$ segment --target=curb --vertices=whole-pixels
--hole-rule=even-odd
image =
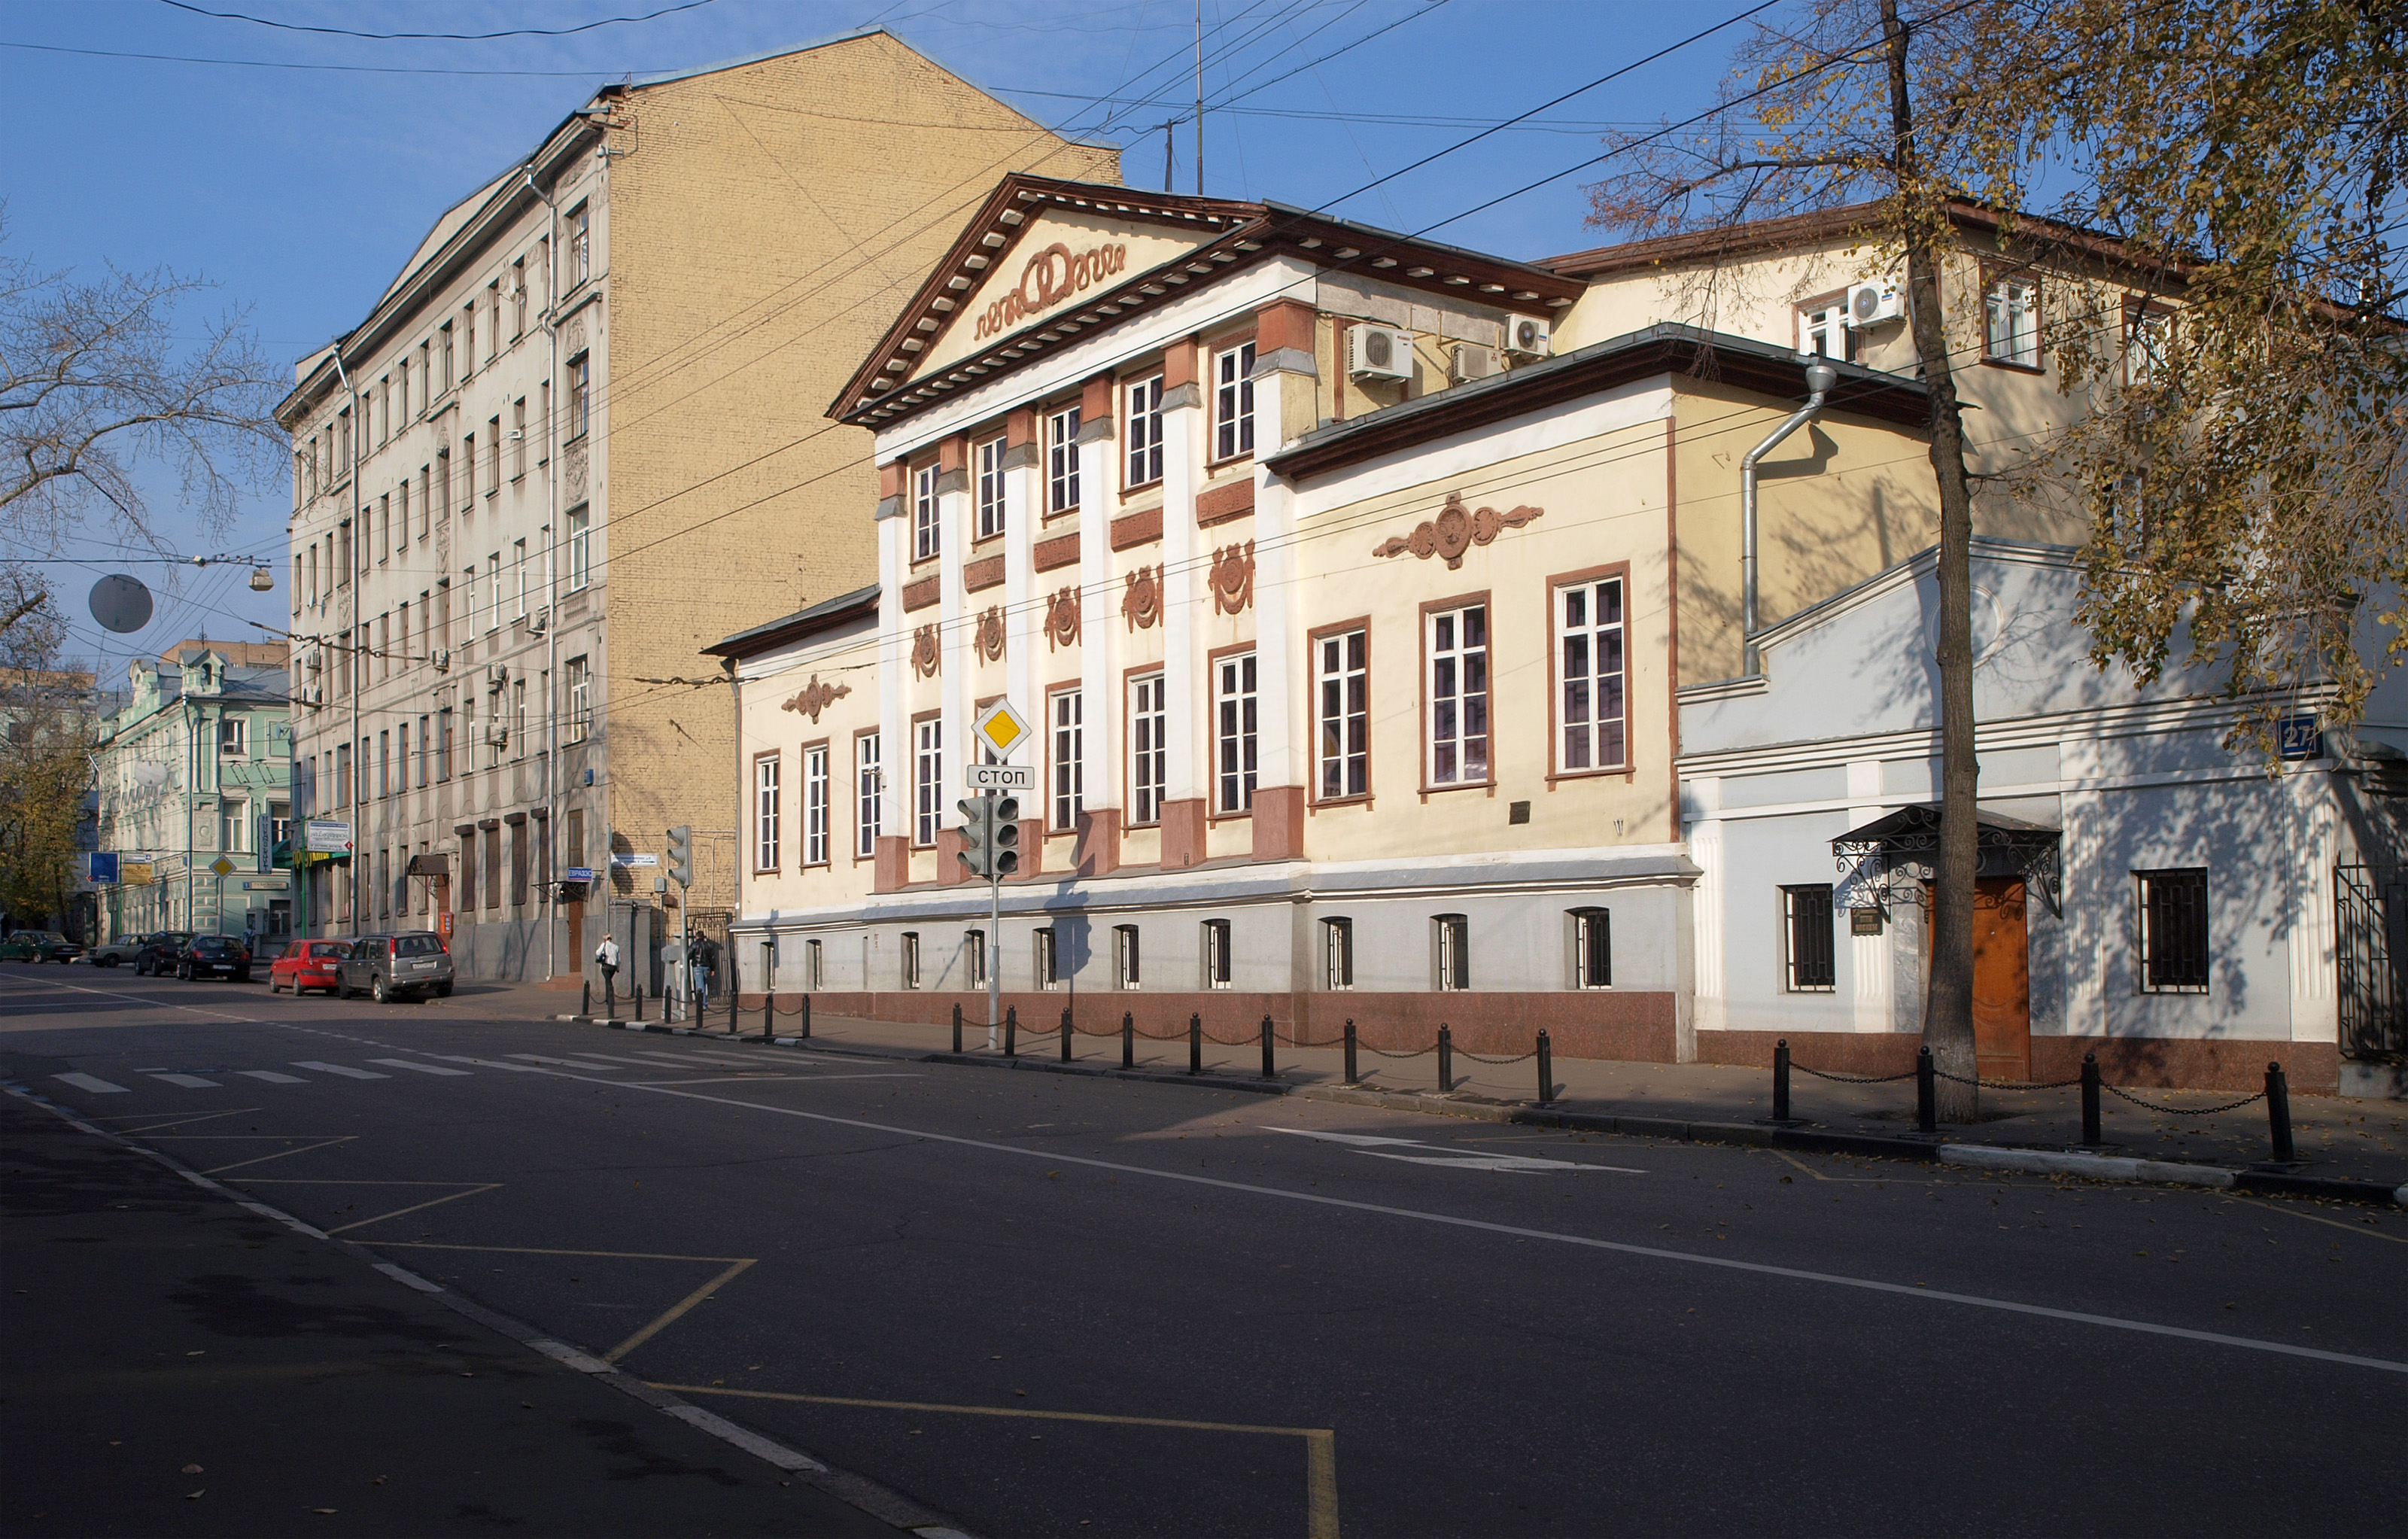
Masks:
[[[1194,1087],[1271,1097],[1285,1097],[1499,1123],[1663,1140],[1891,1158],[2000,1172],[2072,1176],[2096,1181],[2235,1190],[2258,1195],[2304,1197],[2408,1208],[2408,1183],[2395,1188],[2379,1182],[2072,1151],[1956,1143],[1940,1138],[1845,1132],[1745,1123],[1586,1113],[1469,1096],[1295,1084],[1222,1073],[1134,1070],[1025,1055],[1008,1057],[854,1044],[836,1049],[810,1039],[775,1038],[774,1045],[851,1056]],[[765,1045],[762,1038],[580,1016],[560,1016],[585,1024]]]
[[[5,1091],[43,1109],[71,1128],[117,1144],[159,1164],[189,1183],[253,1214],[338,1250],[397,1283],[423,1294],[479,1325],[834,1495],[872,1517],[926,1539],[967,1539],[962,1531],[942,1516],[872,1479],[832,1468],[819,1460],[757,1433],[554,1339],[532,1326],[487,1308],[399,1264],[383,1259],[366,1246],[322,1230],[292,1215],[232,1189],[165,1154],[89,1122],[72,1111],[20,1086],[8,1085]]]

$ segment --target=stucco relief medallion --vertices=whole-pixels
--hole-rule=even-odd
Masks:
[[[1473,545],[1489,545],[1505,528],[1521,528],[1543,515],[1543,509],[1524,505],[1502,512],[1488,507],[1466,511],[1457,494],[1450,493],[1440,513],[1416,526],[1409,536],[1392,537],[1373,548],[1373,555],[1384,558],[1409,553],[1421,559],[1442,556],[1450,569],[1459,568],[1463,557]]]
[[[937,624],[929,623],[915,629],[911,655],[911,664],[916,676],[924,678],[936,676],[941,668]]]
[[[1163,597],[1160,567],[1141,567],[1127,574],[1122,611],[1129,631],[1152,627],[1160,621]]]
[[[1050,651],[1078,643],[1081,636],[1081,622],[1078,587],[1074,584],[1065,586],[1048,597],[1045,628]]]
[[[587,329],[585,318],[581,312],[572,320],[563,333],[563,356],[573,359],[588,351]]]
[[[1001,660],[1005,647],[1005,628],[1001,605],[989,607],[981,616],[974,637],[974,646],[979,657],[990,662]]]
[[[850,686],[842,683],[830,684],[822,682],[814,673],[802,690],[782,703],[781,709],[804,714],[816,726],[822,712],[836,700],[851,694]]]
[[[1209,580],[1218,613],[1239,614],[1252,605],[1254,568],[1254,542],[1249,540],[1242,544],[1215,549]]]
[[[564,496],[572,507],[587,498],[589,455],[587,446],[581,442],[570,446],[564,452],[563,464]]]

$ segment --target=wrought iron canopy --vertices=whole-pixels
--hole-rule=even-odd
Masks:
[[[1898,879],[1930,882],[1935,876],[1942,817],[1937,804],[1914,804],[1897,810],[1833,840],[1832,852],[1841,870],[1850,878],[1845,885],[1861,892],[1870,889],[1879,901]],[[2061,914],[2060,830],[1995,813],[1976,811],[1977,874],[1984,877],[2014,876],[2040,891],[2053,914]]]

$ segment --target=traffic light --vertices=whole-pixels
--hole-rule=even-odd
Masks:
[[[690,886],[692,880],[692,831],[690,826],[677,826],[666,830],[668,875],[682,886]]]
[[[1016,798],[978,796],[957,800],[957,811],[961,813],[963,846],[957,857],[972,874],[988,877],[1007,876],[1015,873],[1020,860],[1017,854],[1019,804]]]

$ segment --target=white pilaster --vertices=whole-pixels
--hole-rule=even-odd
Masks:
[[[877,527],[881,589],[879,618],[881,766],[883,781],[880,801],[880,836],[901,837],[908,833],[909,754],[904,683],[909,675],[909,643],[901,597],[903,576],[908,568],[905,541],[910,538],[909,519],[900,515],[901,497],[882,504]]]
[[[1118,685],[1118,603],[1111,547],[1111,488],[1117,485],[1116,441],[1111,417],[1083,424],[1080,447],[1082,498],[1079,580],[1082,592],[1081,623],[1085,761],[1083,801],[1088,810],[1122,807],[1119,726],[1123,712]],[[1042,725],[1051,739],[1050,711]]]
[[[1191,381],[1167,393],[1162,416],[1165,463],[1161,548],[1164,575],[1163,628],[1166,727],[1166,800],[1174,802],[1201,798],[1210,781],[1199,728],[1205,717],[1204,648],[1198,634],[1210,615],[1201,602],[1208,574],[1199,569],[1195,501],[1202,471],[1204,423],[1201,384]]]
[[[1886,932],[1878,936],[1851,936],[1851,965],[1854,976],[1853,1025],[1857,1031],[1877,1032],[1890,1030],[1892,983],[1891,938]],[[1849,814],[1851,827],[1858,827],[1880,817],[1885,810],[1878,802],[1882,785],[1882,765],[1878,759],[1849,761],[1846,766],[1848,794],[1852,802]]]

